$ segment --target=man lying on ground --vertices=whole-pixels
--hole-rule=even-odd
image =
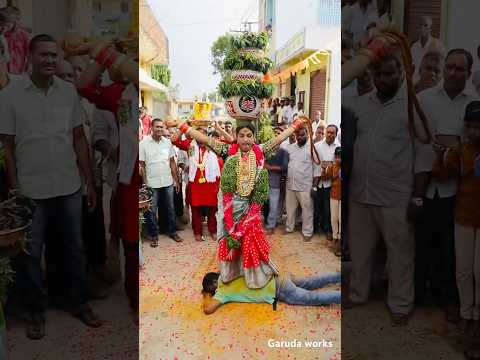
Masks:
[[[219,273],[213,272],[209,272],[204,277],[202,282],[203,290],[204,302],[203,306],[205,315],[212,314],[222,305],[229,302],[266,303],[272,304],[276,309],[276,302],[279,301],[292,305],[318,306],[334,304],[339,304],[341,299],[341,293],[339,290],[325,291],[313,291],[330,284],[340,284],[341,278],[341,273],[335,273],[318,275],[302,278],[298,278],[293,275],[288,274],[278,277],[273,277],[263,288],[255,289],[248,288],[245,283],[244,277],[239,277],[228,283],[224,284],[219,278]]]

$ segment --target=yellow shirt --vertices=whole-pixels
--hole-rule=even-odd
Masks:
[[[218,286],[215,294],[213,298],[224,304],[230,302],[240,302],[263,303],[273,304],[276,292],[276,282],[274,276],[263,288],[257,289],[251,289],[247,287],[244,277],[240,277],[224,285],[220,278],[218,281]]]

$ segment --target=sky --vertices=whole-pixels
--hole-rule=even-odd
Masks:
[[[170,68],[172,72],[171,86],[175,86],[178,82],[180,86],[180,99],[193,99],[196,95],[201,96],[205,92],[209,93],[215,90],[220,80],[220,75],[213,75],[213,68],[211,64],[211,55],[210,48],[217,38],[232,29],[241,29],[241,21],[258,21],[258,0],[147,0],[159,24],[167,35],[169,42]],[[252,30],[257,30],[256,26]]]

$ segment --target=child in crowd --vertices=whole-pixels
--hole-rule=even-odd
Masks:
[[[434,148],[437,154],[433,170],[433,176],[436,180],[440,181],[454,177],[458,178],[459,182],[457,194],[455,214],[455,242],[456,264],[456,277],[460,300],[460,314],[464,323],[464,351],[468,359],[480,357],[480,253],[480,207],[480,178],[474,174],[475,161],[480,156],[480,101],[473,101],[467,105],[464,120],[464,140],[459,150],[445,147],[435,143]]]
[[[333,165],[327,167],[326,170],[327,176],[332,179],[332,183],[330,197],[330,201],[331,223],[333,235],[333,244],[335,251],[336,256],[341,256],[341,172],[341,148],[336,146],[335,151],[335,161]]]

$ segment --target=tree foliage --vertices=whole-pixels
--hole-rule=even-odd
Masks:
[[[232,38],[233,38],[231,34],[226,33],[226,34],[219,37],[213,44],[211,48],[212,60],[212,65],[214,69],[214,74],[219,74],[223,76],[225,71],[223,65],[224,61],[232,46]]]
[[[158,65],[156,64],[152,66],[152,78],[166,86],[170,86],[171,76],[171,72],[167,65]]]

